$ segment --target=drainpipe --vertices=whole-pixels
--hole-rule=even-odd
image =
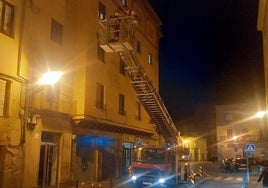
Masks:
[[[22,75],[21,71],[22,67],[21,60],[23,43],[24,35],[25,18],[26,12],[26,0],[22,0],[21,3],[22,7],[21,14],[21,20],[19,30],[19,37],[18,35],[19,42],[18,47],[17,72],[17,76],[22,79],[21,84],[21,90],[20,97],[21,95],[20,102],[20,106],[23,106],[24,109],[21,110],[21,119],[22,117],[21,124],[21,134],[20,141],[19,145],[22,150],[22,162],[21,169],[22,167],[21,174],[21,186],[24,187],[25,181],[25,154],[26,131],[27,123],[27,117],[28,111],[27,113],[28,106],[27,108],[28,98],[28,79]],[[23,95],[26,98],[22,99]],[[21,103],[24,102],[24,104]]]
[[[19,30],[19,35],[18,54],[17,66],[18,66],[17,72],[17,76],[18,76],[23,79],[23,82],[21,82],[21,87],[22,85],[21,92],[21,96],[22,96],[26,97],[22,100],[21,98],[21,103],[22,103],[23,100],[25,104],[20,104],[24,106],[23,114],[22,112],[23,118],[21,125],[21,136],[20,145],[22,148],[25,143],[26,135],[27,116],[27,110],[28,96],[28,79],[24,76],[23,76],[21,72],[22,67],[21,58],[22,54],[22,50],[24,35],[25,16],[26,14],[26,0],[22,0],[22,9],[21,18],[21,22]],[[23,91],[26,94],[24,95],[23,95]],[[23,89],[24,87],[24,90]]]

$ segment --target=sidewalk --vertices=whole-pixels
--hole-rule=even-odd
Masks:
[[[257,182],[258,178],[258,175],[252,175],[250,178],[250,180],[247,185],[247,188],[263,188],[262,183],[262,182],[257,183],[259,182]]]
[[[80,182],[76,182],[78,183],[74,186],[70,186],[67,188],[130,188],[131,186],[130,182],[128,180],[128,176],[123,176],[125,177],[117,178],[113,178],[112,181],[109,179],[97,182],[88,183]]]

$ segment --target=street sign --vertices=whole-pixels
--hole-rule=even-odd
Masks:
[[[254,152],[255,150],[255,144],[247,144],[245,150],[247,152]]]

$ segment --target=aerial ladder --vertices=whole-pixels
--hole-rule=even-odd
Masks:
[[[99,21],[98,30],[97,36],[99,45],[107,52],[114,52],[118,53],[120,57],[123,61],[132,85],[135,91],[138,98],[145,109],[150,116],[153,122],[155,130],[158,134],[162,135],[166,142],[178,143],[178,131],[169,114],[159,94],[153,85],[139,61],[135,54],[135,49],[134,51],[132,45],[134,41],[135,31],[137,22],[134,14],[130,14],[121,15],[116,15],[107,19]]]
[[[174,174],[180,174],[180,178],[176,177],[176,182],[183,179],[188,181],[189,168],[189,164],[186,162],[179,162],[180,158],[178,153],[182,153],[182,140],[180,139],[180,135],[160,96],[158,92],[154,87],[150,79],[147,75],[142,65],[139,61],[137,57],[133,48],[135,40],[135,31],[137,26],[137,22],[136,18],[134,14],[129,13],[127,14],[116,14],[107,19],[99,20],[97,35],[98,42],[101,48],[103,48],[106,52],[117,53],[125,65],[125,69],[127,72],[131,83],[139,100],[153,121],[153,125],[157,133],[163,137],[167,143],[172,143],[175,149],[176,157],[174,160],[176,161],[175,166],[175,170]]]

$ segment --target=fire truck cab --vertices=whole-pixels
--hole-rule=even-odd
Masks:
[[[179,179],[182,179],[181,172],[181,167],[178,166],[178,153],[176,147],[168,146],[150,146],[142,145],[136,147],[134,153],[134,159],[129,169],[129,174],[134,188],[139,188],[144,186],[157,187],[171,187],[176,184]]]

